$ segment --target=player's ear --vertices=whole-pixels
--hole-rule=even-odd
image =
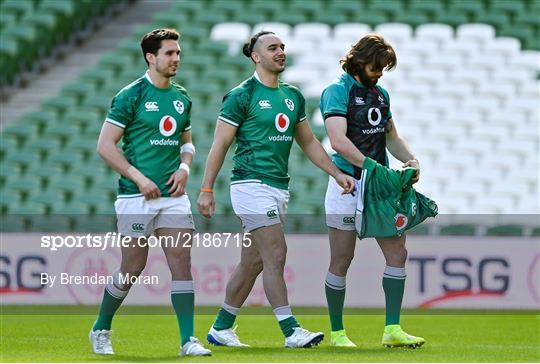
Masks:
[[[254,51],[251,53],[251,57],[255,63],[259,63],[260,61],[260,57],[258,53]]]
[[[149,52],[148,51],[145,55],[145,58],[149,64],[154,64],[156,59],[156,56],[153,54]]]

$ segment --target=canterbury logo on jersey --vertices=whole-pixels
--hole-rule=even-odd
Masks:
[[[277,218],[277,215],[276,210],[271,210],[267,212],[267,217],[272,218]]]
[[[259,105],[261,109],[267,109],[272,108],[271,104],[270,104],[269,100],[259,100]]]
[[[153,101],[149,101],[145,103],[145,107],[147,112],[155,112],[159,111],[159,107],[157,103],[158,102]]]

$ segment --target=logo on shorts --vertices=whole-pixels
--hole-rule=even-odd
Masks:
[[[159,111],[159,107],[157,103],[158,102],[153,101],[149,101],[145,103],[145,107],[147,112],[155,112]]]
[[[132,231],[138,232],[140,232],[144,231],[144,224],[140,223],[134,223],[131,225]]]
[[[172,116],[167,115],[161,118],[159,125],[160,133],[164,136],[168,137],[172,135],[173,135],[176,130],[177,126],[177,122],[176,121]]]
[[[290,124],[290,123],[289,119],[287,115],[282,113],[278,113],[276,116],[275,121],[275,126],[278,131],[282,133],[284,133],[288,128]]]
[[[350,225],[354,225],[355,223],[355,218],[353,217],[344,217],[342,221],[343,221],[343,224]]]
[[[290,99],[286,99],[284,100],[286,105],[289,109],[290,111],[294,111],[294,106],[295,108],[294,102]]]
[[[395,224],[396,229],[401,230],[405,228],[407,226],[408,222],[408,218],[404,214],[398,213],[394,216]]]
[[[276,210],[271,210],[267,212],[267,217],[273,219],[273,218],[277,218],[277,214]]]
[[[184,110],[185,110],[183,102],[179,100],[175,100],[174,102],[173,100],[173,105],[176,110],[179,114],[183,114]]]

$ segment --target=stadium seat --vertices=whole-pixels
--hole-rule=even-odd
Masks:
[[[335,39],[341,42],[348,43],[354,43],[358,41],[362,36],[371,31],[371,27],[367,24],[351,23],[345,23],[337,25],[333,28],[333,34]]]
[[[417,27],[415,31],[416,39],[429,40],[434,40],[440,42],[445,42],[453,38],[454,34],[454,30],[451,26],[444,24],[429,23],[431,24],[423,24]]]
[[[465,235],[476,235],[477,226],[470,224],[457,224],[455,225],[451,225],[443,227],[439,230],[440,235],[464,236]]]
[[[215,25],[212,29],[210,35],[211,39],[218,41],[223,41],[227,43],[229,47],[229,54],[232,55],[236,54],[240,51],[243,44],[249,39],[250,35],[250,26],[244,23],[221,23]]]
[[[408,41],[411,39],[413,32],[412,28],[409,24],[403,23],[384,23],[375,27],[374,30],[375,32],[380,34],[386,38],[392,43],[396,42],[399,43],[403,43]]]

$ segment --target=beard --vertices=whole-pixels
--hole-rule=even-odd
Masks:
[[[177,72],[177,70],[173,72],[169,71],[169,66],[161,67],[160,68],[157,64],[156,66],[156,71],[162,75],[163,77],[170,78],[175,76]]]
[[[361,82],[365,87],[370,88],[374,87],[377,84],[378,80],[378,79],[373,80],[372,78],[368,77],[368,76],[363,67],[361,67],[359,71],[359,72],[358,76]]]

